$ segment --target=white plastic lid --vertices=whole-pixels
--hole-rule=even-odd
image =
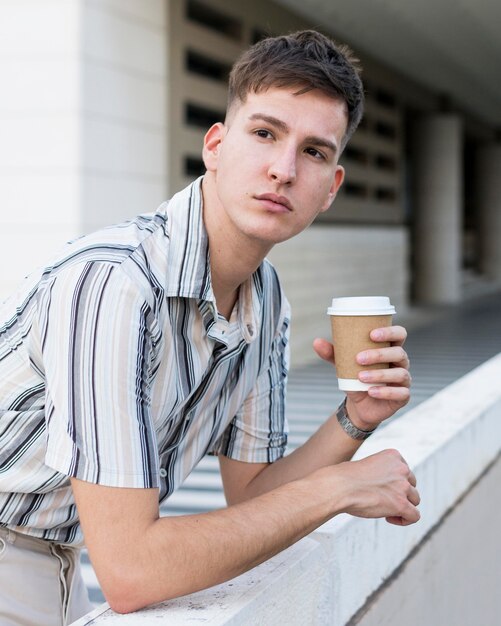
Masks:
[[[331,306],[327,311],[327,315],[352,316],[379,315],[392,315],[396,313],[394,306],[392,306],[388,297],[382,296],[366,296],[362,297],[345,297],[333,299]]]

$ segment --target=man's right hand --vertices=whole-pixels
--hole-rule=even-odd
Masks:
[[[403,526],[417,522],[421,518],[418,509],[420,498],[416,485],[416,478],[398,451],[390,449],[375,454],[361,460],[342,463],[318,471],[323,477],[334,482],[336,514],[342,511],[361,518],[385,518],[390,523]]]

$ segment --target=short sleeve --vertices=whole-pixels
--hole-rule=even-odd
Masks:
[[[120,266],[103,262],[87,262],[73,265],[59,273],[46,285],[38,303],[38,321],[46,383],[46,419],[47,433],[46,464],[61,473],[90,482],[109,486],[146,488],[158,486],[158,457],[150,407],[150,392],[152,372],[155,368],[155,346],[158,340],[156,321],[144,292],[122,270]]]
[[[254,387],[227,428],[214,451],[230,458],[247,462],[262,463],[272,463],[284,455],[287,443],[288,426],[285,414],[286,392],[289,364],[289,317],[285,316],[280,330],[275,337],[265,366],[259,375]]]

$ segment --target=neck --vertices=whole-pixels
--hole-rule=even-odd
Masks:
[[[258,242],[250,241],[235,229],[225,213],[217,194],[214,176],[208,171],[204,178],[202,186],[203,200],[203,218],[209,241],[211,276],[213,289],[219,312],[228,318],[238,297],[238,289],[258,268],[271,248],[271,246],[264,246]]]

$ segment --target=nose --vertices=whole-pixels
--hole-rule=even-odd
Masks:
[[[292,146],[287,148],[281,149],[276,152],[268,170],[268,175],[273,181],[283,185],[291,185],[296,179],[296,151]]]

